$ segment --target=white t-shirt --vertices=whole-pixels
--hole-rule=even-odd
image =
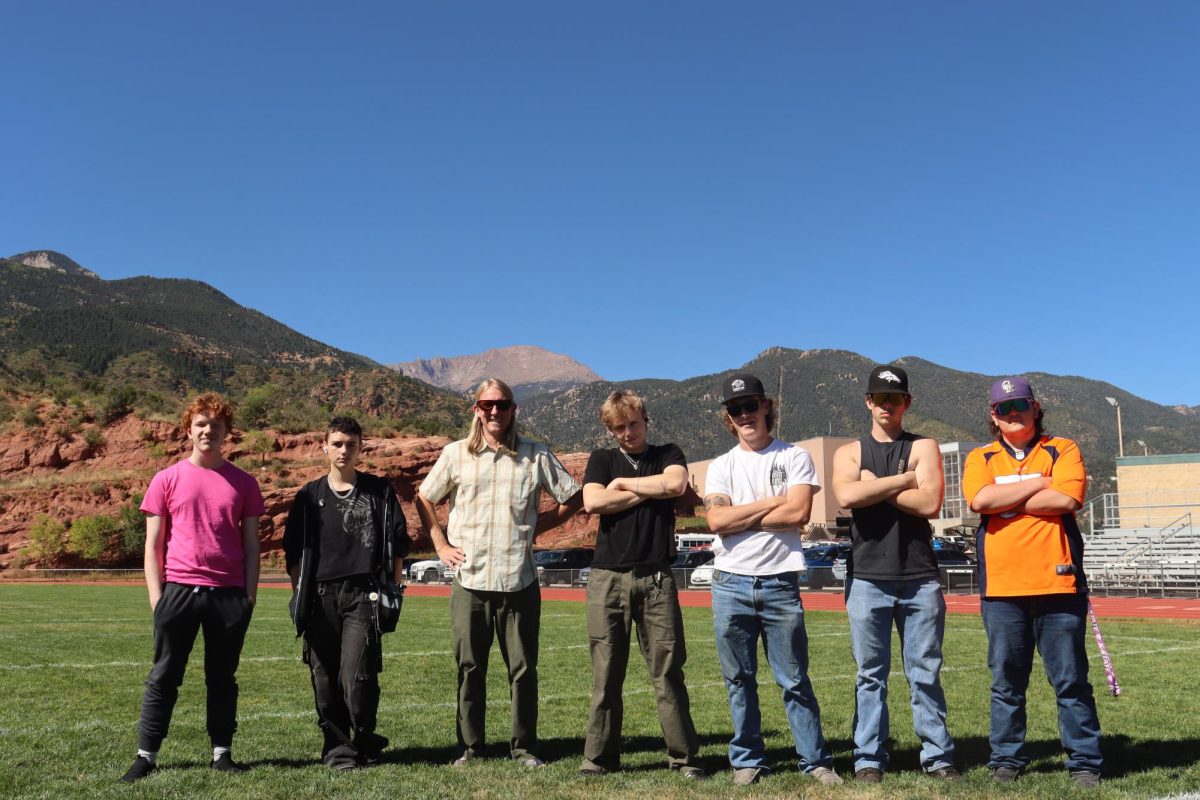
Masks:
[[[734,506],[752,503],[769,496],[786,496],[791,486],[812,485],[814,494],[821,489],[811,456],[802,448],[774,438],[763,450],[749,451],[738,446],[714,460],[709,466],[705,482],[705,495],[726,494]],[[720,537],[712,543],[715,569],[743,575],[771,575],[805,569],[800,527],[790,531],[749,529],[740,533]]]

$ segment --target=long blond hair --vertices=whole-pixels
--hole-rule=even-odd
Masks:
[[[509,425],[501,440],[502,448],[515,453],[519,438],[514,396],[510,387],[503,381],[497,378],[488,378],[479,385],[475,392],[476,402],[486,390],[493,388],[498,389],[507,400],[514,403],[513,410]],[[483,433],[483,426],[478,415],[473,411],[467,441],[468,451],[473,454],[477,454],[483,451],[487,446]]]

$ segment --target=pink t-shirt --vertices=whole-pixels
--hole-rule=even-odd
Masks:
[[[231,587],[245,587],[244,550],[241,529],[242,520],[263,515],[265,508],[259,486],[254,477],[228,462],[215,469],[207,469],[183,460],[157,473],[152,480],[141,505],[142,512],[163,517],[163,535],[166,549],[165,580],[189,585]]]

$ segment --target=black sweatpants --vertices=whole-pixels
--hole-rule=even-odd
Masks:
[[[154,662],[146,681],[138,729],[140,749],[157,752],[167,734],[178,693],[197,634],[202,628],[204,635],[204,668],[207,693],[207,731],[213,746],[230,746],[237,726],[236,715],[238,691],[235,676],[252,612],[252,606],[243,587],[214,587],[192,586],[168,582],[153,613],[154,629]]]

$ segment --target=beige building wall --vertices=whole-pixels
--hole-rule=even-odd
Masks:
[[[1200,454],[1174,454],[1170,455],[1136,456],[1117,458],[1117,525],[1123,528],[1167,526],[1187,514],[1191,514],[1193,525],[1200,524]]]
[[[852,438],[840,437],[817,437],[800,441],[794,443],[807,451],[813,459],[818,479],[822,488],[814,497],[810,523],[833,528],[838,516],[849,516],[849,510],[838,508],[832,492],[828,488],[833,468],[833,456],[838,447],[856,440]],[[692,485],[699,496],[704,497],[704,481],[711,459],[689,464],[689,473]]]

